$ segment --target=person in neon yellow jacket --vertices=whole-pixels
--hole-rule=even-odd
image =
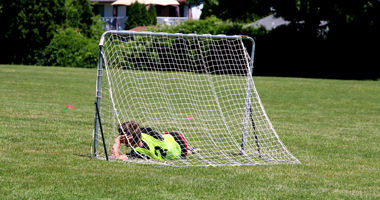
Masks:
[[[140,128],[138,124],[134,121],[130,121],[121,123],[118,128],[119,135],[116,139],[111,152],[111,159],[121,159],[140,158],[147,159],[164,160],[185,158],[193,152],[188,148],[186,140],[182,135],[176,132],[166,132],[162,134],[156,132],[150,128]],[[124,144],[128,147],[132,147],[131,152],[124,155],[120,153],[120,144]]]

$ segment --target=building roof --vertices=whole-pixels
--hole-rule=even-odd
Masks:
[[[290,23],[290,22],[285,20],[281,17],[278,18],[273,15],[269,15],[269,16],[263,18],[247,25],[248,26],[252,26],[256,28],[263,26],[266,30],[270,30],[274,29],[279,26],[282,25],[286,25]]]

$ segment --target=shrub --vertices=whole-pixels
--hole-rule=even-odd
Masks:
[[[165,26],[157,28],[154,27],[150,29],[150,31],[159,32],[178,33],[182,33],[189,34],[187,33],[206,34],[211,34],[215,35],[219,34],[230,35],[248,35],[252,37],[255,37],[267,34],[267,31],[263,28],[244,27],[244,25],[240,23],[225,22],[213,16],[203,20],[190,20],[176,26]]]
[[[38,64],[44,65],[57,66],[63,66],[82,67],[89,68],[96,67],[97,64],[98,40],[88,38],[84,36],[75,29],[71,28],[66,28],[66,29],[58,31],[54,36],[49,45],[44,49],[42,57]]]

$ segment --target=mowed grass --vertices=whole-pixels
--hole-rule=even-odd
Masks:
[[[83,69],[48,67],[1,65],[0,71],[0,199],[380,199],[380,81],[362,81],[259,77],[255,77],[255,83],[266,110],[280,138],[287,147],[303,164],[297,165],[278,165],[227,167],[175,167],[117,162],[108,162],[90,158],[94,110],[96,69]],[[66,104],[73,104],[75,109],[65,109]]]

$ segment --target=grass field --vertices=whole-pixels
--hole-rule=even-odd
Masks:
[[[297,165],[275,165],[232,167],[174,167],[113,162],[108,162],[90,158],[90,148],[94,110],[96,69],[87,69],[1,65],[0,73],[0,199],[380,199],[380,81],[361,81],[260,77],[255,77],[255,83],[268,114],[281,139],[287,147],[303,164]],[[75,106],[75,110],[65,109],[67,103]]]

